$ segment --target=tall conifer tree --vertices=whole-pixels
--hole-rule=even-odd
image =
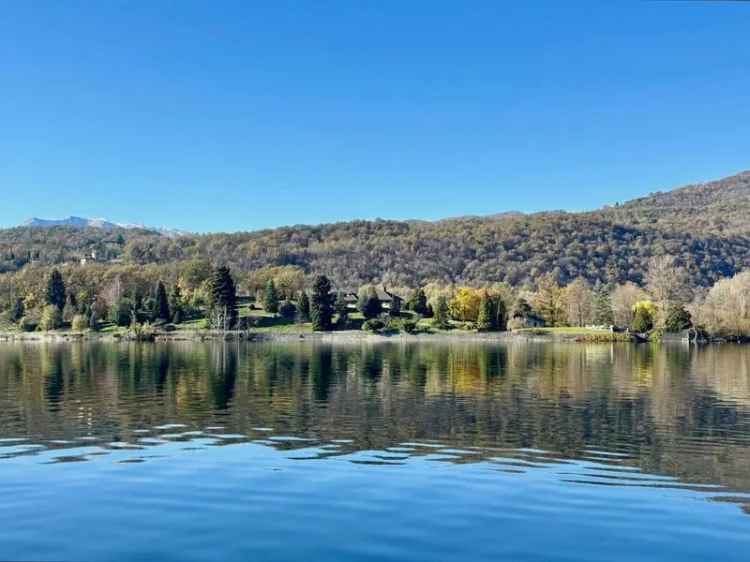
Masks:
[[[47,304],[56,306],[61,312],[66,305],[66,289],[64,281],[60,272],[55,268],[50,274],[47,284],[45,299]]]
[[[215,328],[226,329],[231,329],[236,325],[238,317],[236,287],[229,268],[224,265],[215,269],[210,280],[210,314],[212,323]]]
[[[330,331],[332,328],[333,306],[333,296],[331,292],[331,284],[326,276],[321,275],[316,278],[314,283],[310,308],[310,315],[314,331]]]

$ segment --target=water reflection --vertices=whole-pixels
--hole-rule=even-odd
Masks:
[[[358,464],[402,465],[417,458],[437,462],[466,463],[482,462],[509,474],[553,468],[561,482],[602,486],[674,487],[710,493],[711,498],[747,504],[750,487],[750,350],[736,346],[696,348],[676,347],[528,344],[403,344],[338,346],[299,344],[177,344],[3,345],[0,355],[0,463],[30,457],[53,463],[83,462],[109,455],[119,463],[140,463],[173,450],[164,445],[180,444],[184,451],[247,443],[271,447],[301,461],[337,457]]]

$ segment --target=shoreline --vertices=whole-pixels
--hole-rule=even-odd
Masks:
[[[545,333],[516,331],[500,332],[482,332],[460,331],[412,334],[401,333],[391,334],[380,334],[357,330],[326,332],[292,331],[286,332],[223,331],[200,330],[178,330],[176,331],[156,331],[147,339],[139,339],[125,333],[119,332],[114,333],[57,331],[47,332],[0,332],[0,343],[63,343],[86,342],[178,342],[240,341],[255,342],[284,342],[305,341],[325,343],[436,342],[509,342],[513,341],[534,342],[582,343],[643,343],[633,338],[629,340],[620,338],[607,339],[604,332],[591,338],[574,332]],[[728,340],[701,342],[690,342],[676,334],[665,338],[661,343],[693,344],[698,343],[720,343]]]

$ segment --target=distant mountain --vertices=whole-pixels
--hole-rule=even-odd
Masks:
[[[188,235],[190,233],[173,229],[149,227],[140,224],[118,223],[112,222],[102,218],[86,218],[74,216],[61,219],[45,219],[34,217],[26,220],[22,226],[34,228],[50,228],[62,226],[66,226],[76,228],[94,228],[106,230],[124,229],[131,230],[135,229],[142,230],[154,231],[171,238]]]

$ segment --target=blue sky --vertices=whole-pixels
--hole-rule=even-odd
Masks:
[[[0,15],[0,225],[14,225],[31,216],[54,218],[73,214],[201,231],[229,231],[360,218],[436,218],[510,210],[587,209],[687,183],[718,178],[750,167],[750,2],[567,2],[327,1],[219,2],[164,1],[50,2],[4,1]]]

